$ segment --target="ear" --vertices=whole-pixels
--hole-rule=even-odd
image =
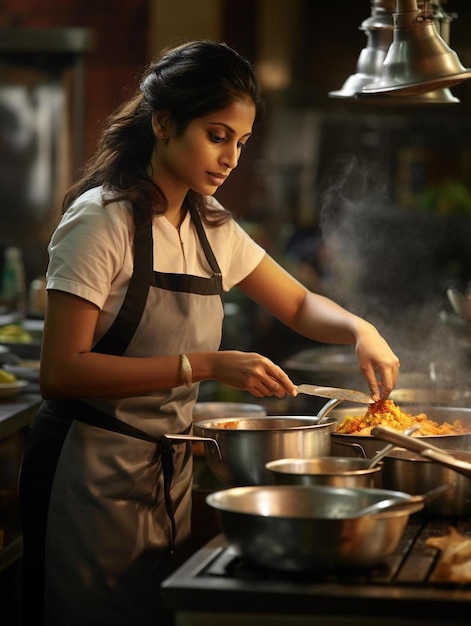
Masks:
[[[153,132],[156,138],[161,139],[168,139],[171,134],[172,128],[171,115],[166,111],[157,111],[152,114],[152,126]]]

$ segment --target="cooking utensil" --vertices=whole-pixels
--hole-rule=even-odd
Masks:
[[[394,448],[394,444],[389,443],[372,458],[369,463],[369,467],[373,467],[382,459]],[[418,423],[405,430],[403,434],[406,436],[409,436],[415,432],[419,427]]]
[[[357,403],[368,404],[373,403],[373,399],[365,393],[360,391],[334,387],[320,386],[308,384],[301,384],[296,387],[297,392],[300,393],[345,401],[349,401]]]
[[[10,383],[0,383],[0,399],[7,399],[13,397],[17,395],[28,385],[27,381],[20,380],[16,380]]]
[[[275,484],[285,485],[289,484],[296,485],[320,485],[336,487],[358,487],[362,488],[373,487],[375,475],[381,472],[381,466],[370,467],[370,459],[323,456],[309,459],[301,458],[284,458],[271,461],[265,465],[268,471],[273,472]]]
[[[265,468],[265,463],[278,458],[298,457],[307,458],[330,455],[331,445],[331,432],[336,423],[333,418],[327,417],[321,424],[318,417],[306,416],[278,416],[240,417],[235,416],[202,420],[194,423],[194,435],[164,435],[168,440],[176,442],[189,441],[203,441],[206,461],[210,469],[217,478],[227,485],[236,486],[269,484],[274,482],[273,474]]]
[[[422,515],[435,517],[448,516],[471,516],[471,479],[449,468],[402,448],[395,448],[383,459],[382,470],[382,479],[384,488],[406,492],[412,494],[420,494],[437,485],[446,484],[450,485],[450,490],[444,493],[437,499],[425,504]],[[451,450],[447,452],[459,460],[471,462],[471,451]]]
[[[411,495],[407,502],[396,497],[390,497],[383,500],[380,500],[363,508],[356,512],[356,516],[374,515],[385,512],[390,512],[394,510],[403,510],[408,509],[410,514],[423,509],[425,503],[432,501],[450,489],[450,485],[444,484],[430,490],[423,494]]]
[[[267,415],[267,412],[264,406],[257,404],[237,402],[228,402],[209,401],[205,402],[196,402],[193,409],[193,420],[197,422],[206,419],[232,416],[241,417],[253,416],[254,417]],[[193,455],[196,456],[204,457],[204,443],[195,441],[193,447]]]
[[[429,442],[424,442],[419,439],[406,437],[400,433],[392,429],[382,426],[375,426],[372,430],[372,435],[378,438],[389,442],[417,453],[424,457],[441,464],[455,471],[464,475],[468,478],[471,478],[471,463],[457,459],[453,456],[447,453],[446,451],[435,446]]]
[[[339,487],[371,487],[381,485],[381,467],[377,464],[394,448],[394,444],[388,444],[371,459],[367,458],[335,457],[336,456],[319,457],[310,459],[294,458],[279,459],[268,462],[265,466],[268,470],[274,473],[275,483],[282,484],[321,485]],[[415,425],[404,433],[410,434],[417,429],[419,425]]]
[[[413,437],[413,439],[429,443],[441,449],[471,449],[471,409],[459,407],[424,405],[420,405],[420,411],[426,414],[428,418],[440,424],[445,422],[452,423],[456,420],[460,420],[464,426],[468,427],[470,432],[466,433],[446,435],[422,436]],[[350,445],[354,443],[362,446],[368,459],[373,457],[383,445],[382,441],[372,435],[344,434],[332,432],[332,443],[331,454],[335,456],[356,456],[356,450]],[[364,415],[367,409],[353,406],[349,408],[332,408],[329,413],[330,417],[334,418],[340,423],[349,415]],[[417,406],[405,405],[400,408],[405,412],[412,414],[418,414]],[[345,446],[346,442],[349,446]]]
[[[409,509],[386,511],[376,516],[355,517],[356,511],[378,501],[391,497],[408,502],[410,494],[370,488],[343,488],[323,486],[291,485],[264,485],[232,488],[212,493],[206,499],[207,504],[215,509],[222,529],[231,547],[246,559],[260,566],[280,570],[295,572],[306,570],[323,571],[350,570],[375,566],[380,563],[396,549],[409,518]]]

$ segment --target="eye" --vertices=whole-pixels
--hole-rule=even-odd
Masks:
[[[215,143],[222,143],[226,141],[227,140],[226,136],[222,136],[212,132],[209,132],[208,134],[211,141]]]

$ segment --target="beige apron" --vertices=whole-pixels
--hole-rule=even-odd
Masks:
[[[39,617],[43,602],[46,626],[154,626],[165,623],[159,596],[159,582],[188,555],[190,533],[192,468],[191,446],[186,442],[170,449],[159,442],[162,434],[188,432],[192,425],[192,409],[198,393],[198,384],[193,384],[190,390],[185,386],[144,396],[97,402],[92,406],[78,400],[45,402],[31,428],[20,478],[20,496],[24,538],[24,587],[26,604],[24,626],[41,624]],[[221,342],[223,311],[221,274],[198,215],[192,211],[192,218],[212,274],[211,278],[154,272],[153,267],[153,245],[151,225],[136,222],[134,270],[124,303],[112,327],[93,349],[99,352],[132,356],[151,356],[217,350]]]

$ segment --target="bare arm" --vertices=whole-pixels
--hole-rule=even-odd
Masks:
[[[100,310],[91,303],[72,295],[57,291],[49,291],[42,346],[40,375],[41,391],[45,397],[67,396],[72,397],[101,397],[126,396],[153,391],[182,383],[178,355],[166,358],[165,362],[159,363],[158,359],[148,358],[119,357],[91,352],[94,333]]]
[[[399,360],[387,343],[372,324],[345,309],[326,297],[310,292],[291,276],[267,254],[254,271],[239,284],[240,289],[247,295],[288,326],[297,332],[309,338],[327,343],[346,344],[354,344],[360,368],[365,376],[373,398],[387,397],[396,384],[399,368]]]
[[[41,392],[45,398],[68,397],[94,398],[101,397],[125,397],[149,393],[179,386],[184,384],[180,367],[180,355],[156,357],[132,357],[108,355],[91,352],[94,333],[99,313],[96,306],[80,298],[58,291],[49,291],[42,347],[40,375]],[[213,352],[188,354],[192,366],[194,382],[211,379],[248,392],[257,397],[272,395],[283,396],[287,393],[295,394],[295,387],[285,372],[270,360],[258,354],[235,351]]]
[[[183,385],[179,355],[143,358],[107,355],[91,352],[99,311],[95,305],[66,293],[49,291],[42,349],[40,378],[41,392],[45,398],[60,397],[124,397],[154,392]],[[307,337],[328,343],[354,344],[360,365],[375,400],[387,396],[394,387],[398,375],[399,361],[376,329],[363,319],[350,313],[327,298],[309,292],[271,259],[267,255],[259,266],[238,286],[249,296],[290,327]],[[260,354],[237,351],[214,351],[188,355],[193,371],[193,381],[216,380],[240,390],[247,391],[256,397],[296,395],[295,385],[279,366]]]

